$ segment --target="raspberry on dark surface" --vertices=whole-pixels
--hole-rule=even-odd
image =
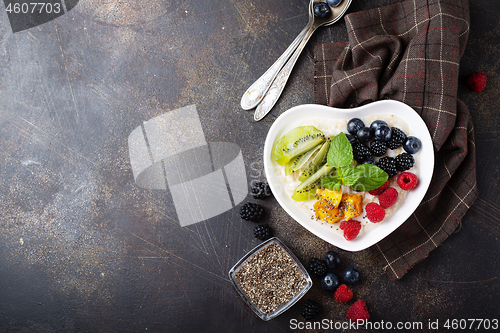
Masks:
[[[346,317],[348,320],[355,322],[358,320],[368,320],[370,317],[368,310],[368,309],[365,302],[361,300],[358,300],[347,310]]]
[[[480,92],[484,90],[486,86],[487,80],[487,75],[483,72],[476,72],[468,77],[467,82],[468,86],[475,92]]]
[[[348,302],[352,299],[353,295],[353,291],[346,285],[342,283],[337,289],[334,294],[334,297],[337,302],[342,303]]]

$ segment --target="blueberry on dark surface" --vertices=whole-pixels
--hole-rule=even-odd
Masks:
[[[267,183],[261,182],[257,182],[252,185],[251,190],[252,194],[255,199],[263,199],[271,195],[271,191],[269,186]]]
[[[336,289],[340,284],[340,282],[337,276],[333,273],[329,272],[321,279],[321,287],[325,290],[331,291],[335,291]]]
[[[333,251],[330,251],[325,254],[323,259],[328,268],[335,269],[339,266],[341,261],[340,257],[337,253]]]
[[[358,118],[353,118],[349,120],[347,124],[347,129],[349,133],[355,136],[356,136],[358,131],[365,126],[362,120]]]
[[[310,258],[309,261],[308,270],[313,274],[317,276],[322,276],[326,273],[326,269],[327,269],[326,265],[323,261],[316,258]]]
[[[391,136],[391,129],[389,126],[382,124],[375,129],[373,135],[375,139],[382,141],[386,141],[390,140]]]
[[[306,300],[302,307],[301,311],[301,315],[307,320],[313,319],[321,310],[321,308],[320,304],[314,301],[310,300]]]
[[[384,142],[376,140],[375,140],[371,142],[369,148],[372,155],[375,156],[380,157],[384,155],[387,151],[387,147]]]
[[[350,267],[348,268],[346,268],[343,273],[343,281],[348,284],[354,284],[358,283],[360,275],[359,271],[357,269]]]
[[[392,127],[391,130],[391,139],[386,142],[388,148],[393,150],[398,148],[403,145],[407,138],[406,134],[400,129],[396,127]]]
[[[248,202],[242,206],[240,210],[240,214],[241,218],[250,221],[257,221],[262,218],[264,211],[263,207],[257,204],[256,204]]]
[[[353,151],[353,156],[355,160],[359,163],[363,163],[363,161],[370,157],[371,157],[371,153],[369,149],[363,144],[359,142],[357,142],[352,145]]]
[[[387,123],[385,121],[381,120],[377,120],[373,121],[370,125],[370,129],[372,130],[373,133],[379,126],[383,125],[387,125]]]
[[[321,2],[314,5],[314,15],[320,18],[324,18],[328,16],[331,12],[331,10],[329,6],[324,2]]]
[[[356,134],[359,141],[363,143],[370,141],[372,138],[371,132],[369,127],[363,127]]]
[[[357,142],[357,137],[354,135],[348,133],[347,135],[346,133],[346,136],[350,143],[352,144],[356,142]]]
[[[412,155],[406,152],[404,152],[395,157],[396,164],[396,167],[398,171],[404,171],[408,170],[413,167],[415,161]]]
[[[326,0],[327,4],[333,7],[337,7],[342,1],[343,0]]]
[[[406,140],[403,145],[404,151],[405,149],[408,153],[413,154],[417,153],[421,148],[422,145],[421,140],[416,137],[412,136],[408,136]]]
[[[387,173],[389,177],[390,178],[396,175],[397,173],[396,160],[392,157],[386,156],[379,159],[376,165],[381,169]]]
[[[262,241],[269,239],[271,236],[272,231],[270,226],[267,224],[260,224],[254,228],[254,235],[257,239],[264,240]]]

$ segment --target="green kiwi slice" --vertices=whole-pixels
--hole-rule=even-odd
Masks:
[[[307,166],[298,177],[298,180],[303,182],[314,174],[322,165],[326,164],[326,159],[328,151],[330,146],[331,140],[329,137],[318,149],[316,154],[312,157],[310,162]]]
[[[320,150],[321,146],[322,145],[318,145],[309,151],[301,155],[297,156],[293,158],[286,164],[285,169],[285,175],[289,175],[309,165],[312,160],[316,155],[315,153]]]
[[[316,191],[320,186],[320,180],[325,176],[331,173],[334,168],[329,166],[325,164],[316,172],[310,177],[298,186],[293,192],[291,197],[296,201],[306,201],[314,199],[316,196]]]
[[[280,165],[285,165],[294,157],[309,151],[318,145],[325,141],[325,134],[313,126],[300,126],[291,130],[285,134],[274,144],[272,152],[272,158]]]

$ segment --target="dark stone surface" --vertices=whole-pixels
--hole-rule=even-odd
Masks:
[[[313,44],[323,41],[341,41],[346,38],[344,21],[317,31],[299,59],[283,95],[271,113],[262,122],[253,123],[253,113],[239,109],[240,96],[281,54],[307,22],[307,1],[231,1],[221,0],[191,1],[81,1],[69,13],[43,25],[13,34],[5,10],[0,15],[0,222],[0,332],[262,332],[284,332],[290,330],[290,319],[301,320],[299,304],[271,322],[260,321],[237,296],[227,277],[230,267],[259,242],[252,235],[254,224],[240,219],[237,208],[204,222],[180,228],[169,191],[142,190],[135,185],[129,161],[127,137],[142,122],[167,111],[195,103],[208,142],[233,142],[241,147],[249,181],[264,179],[261,159],[265,137],[273,119],[292,106],[313,102],[312,86]],[[390,281],[368,251],[352,253],[339,250],[345,264],[360,268],[362,282],[353,288],[356,297],[367,301],[374,322],[422,322],[426,329],[429,321],[453,319],[499,319],[498,304],[500,293],[499,242],[500,231],[499,88],[500,5],[494,0],[471,0],[471,34],[460,68],[459,97],[468,105],[475,123],[479,196],[456,233],[399,281]],[[332,247],[295,223],[271,197],[262,203],[267,211],[266,221],[305,264],[310,256],[321,256]],[[339,304],[316,283],[306,297],[322,302],[324,309],[318,320],[344,321],[347,306]],[[469,74],[483,70],[488,76],[488,86],[483,93],[473,93],[464,83]],[[349,13],[397,2],[393,0],[353,1]]]

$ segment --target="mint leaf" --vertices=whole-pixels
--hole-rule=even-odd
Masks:
[[[329,166],[332,166],[338,169],[349,166],[353,159],[353,154],[352,147],[350,143],[345,134],[341,132],[336,136],[332,140],[328,153],[327,158],[327,162]]]
[[[359,173],[359,176],[355,182],[351,186],[354,190],[359,191],[369,191],[377,189],[381,186],[386,182],[388,178],[388,174],[377,166],[370,164],[363,164],[355,167],[357,173]]]
[[[346,167],[339,170],[339,174],[341,174],[341,180],[343,184],[350,187],[354,185],[362,175],[364,170],[352,167]]]
[[[330,175],[332,176],[327,176],[321,179],[321,183],[322,187],[335,191],[339,191],[342,184],[338,176],[334,175]]]

